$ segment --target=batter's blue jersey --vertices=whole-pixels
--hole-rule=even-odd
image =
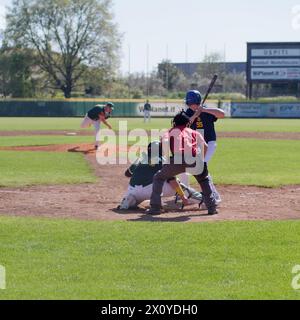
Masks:
[[[190,127],[194,130],[204,130],[204,138],[206,142],[207,143],[211,141],[215,141],[217,140],[215,128],[214,124],[218,119],[213,115],[209,114],[205,112],[202,112],[199,117],[198,117]],[[195,113],[192,109],[188,108],[186,112],[187,116],[191,118],[194,114]]]

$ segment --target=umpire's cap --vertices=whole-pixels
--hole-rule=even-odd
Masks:
[[[188,115],[187,115],[185,111],[183,111],[179,113],[174,117],[173,121],[173,125],[174,127],[179,126],[187,126],[187,125],[190,121],[190,119]]]

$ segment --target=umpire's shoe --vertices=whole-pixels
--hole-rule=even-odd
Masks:
[[[162,214],[163,212],[163,210],[159,207],[149,207],[151,208],[146,210],[146,214],[153,215],[153,216]]]
[[[213,216],[213,215],[217,215],[219,213],[217,209],[218,208],[212,208],[208,210],[208,215]]]

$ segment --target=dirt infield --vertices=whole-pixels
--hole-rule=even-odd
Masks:
[[[82,152],[95,171],[100,180],[95,184],[68,185],[58,186],[38,186],[18,188],[0,188],[0,214],[5,215],[51,217],[60,218],[74,218],[92,220],[112,220],[190,222],[233,220],[267,220],[300,219],[300,186],[290,186],[274,189],[243,186],[217,186],[223,198],[219,216],[208,217],[205,211],[200,211],[195,205],[182,211],[173,204],[173,199],[168,199],[167,206],[171,211],[158,217],[152,217],[144,214],[144,209],[149,205],[146,201],[139,211],[133,211],[121,214],[115,210],[127,188],[128,181],[124,174],[126,166],[99,166],[97,162],[91,145],[83,144],[81,145],[62,145],[38,147],[20,147],[8,148],[12,150],[71,152]]]
[[[219,138],[247,138],[267,140],[300,140],[300,132],[240,132],[219,132],[218,135]],[[41,135],[62,136],[93,136],[93,131],[81,130],[83,131],[0,131],[0,136],[6,137],[15,136],[37,136]],[[120,132],[119,135],[124,135],[125,133]]]

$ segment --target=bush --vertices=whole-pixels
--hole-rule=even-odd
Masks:
[[[211,94],[209,95],[209,99],[214,100],[245,100],[246,98],[247,97],[243,94],[239,93],[219,93],[215,94]]]
[[[279,97],[274,97],[260,98],[256,99],[257,101],[262,102],[295,102],[299,101],[299,99],[293,96],[277,96]]]

